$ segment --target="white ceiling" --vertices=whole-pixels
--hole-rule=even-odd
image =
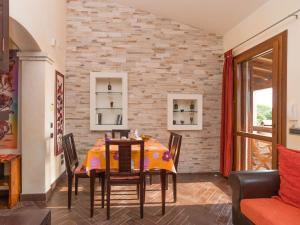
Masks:
[[[120,3],[134,7],[134,8],[147,11],[159,16],[172,19],[176,21],[180,22],[200,28],[219,34],[223,34],[225,33],[253,12],[263,4],[269,0],[114,0]]]

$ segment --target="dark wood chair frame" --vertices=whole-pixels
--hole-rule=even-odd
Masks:
[[[144,141],[136,140],[110,140],[106,142],[105,152],[106,154],[106,180],[107,202],[107,219],[110,219],[110,202],[111,186],[115,185],[119,185],[136,184],[139,186],[140,212],[141,219],[143,218],[144,192],[143,188],[144,186]],[[110,148],[113,144],[118,146],[119,168],[118,170],[111,170],[110,165]],[[138,171],[131,168],[132,150],[133,145],[140,145],[140,162]]]
[[[112,138],[114,139],[116,138],[116,134],[119,133],[120,138],[124,137],[129,138],[129,137],[130,130],[128,129],[112,129]],[[140,192],[138,183],[137,186],[137,194],[139,198],[139,192]]]
[[[75,195],[79,194],[78,193],[78,188],[79,178],[90,178],[91,200],[91,216],[93,216],[94,200],[94,192],[95,176],[99,177],[99,181],[101,182],[101,192],[104,193],[105,177],[105,172],[91,171],[92,175],[93,176],[89,176],[84,172],[80,173],[76,173],[76,170],[79,169],[79,162],[75,146],[74,138],[72,133],[69,134],[65,135],[64,135],[62,139],[63,148],[66,165],[66,170],[68,178],[68,209],[72,208],[71,207],[72,192],[73,180],[75,176]],[[102,196],[102,208],[104,208],[104,199]]]
[[[128,138],[129,136],[130,130],[126,129],[113,129],[112,132],[112,138],[116,138],[116,133],[119,133],[120,134],[120,138],[123,137],[124,137]]]
[[[179,160],[180,150],[181,148],[182,136],[178,134],[171,132],[170,135],[168,146],[168,148],[172,156],[172,157],[176,171],[177,171]],[[158,170],[154,170],[152,171],[148,171],[147,170],[146,175],[149,175],[150,179],[150,186],[152,183],[152,175],[160,175],[161,177],[161,184],[163,179],[165,179],[165,187],[161,187],[167,189],[168,189],[168,177],[169,175],[172,176],[173,186],[173,196],[174,202],[177,202],[177,173],[169,172],[171,171],[166,172],[165,177],[165,178],[162,177],[162,171]],[[146,180],[145,178],[144,190],[145,192],[146,190]],[[144,197],[145,199],[145,195],[144,193]]]

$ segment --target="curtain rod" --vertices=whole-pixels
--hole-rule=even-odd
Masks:
[[[294,18],[298,19],[298,14],[300,11],[300,9],[297,10],[291,13],[285,17],[273,24],[256,34],[252,36],[246,40],[233,47],[232,50],[233,50],[239,47],[249,41],[261,34],[277,25],[281,23],[287,19],[291,17],[296,17]]]

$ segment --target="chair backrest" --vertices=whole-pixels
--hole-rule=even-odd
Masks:
[[[110,166],[110,156],[111,146],[117,146],[118,148],[116,153],[114,153],[118,158],[119,164],[119,168],[117,172],[113,171],[114,174],[120,175],[124,175],[129,176],[135,174],[132,169],[133,169],[131,164],[132,160],[132,148],[134,145],[139,146],[140,150],[140,161],[138,171],[140,174],[145,171],[144,170],[144,141],[140,140],[110,140],[106,141],[106,173],[108,177],[112,174]]]
[[[176,171],[178,166],[179,161],[180,149],[181,148],[182,136],[178,134],[171,132],[170,135],[168,147],[172,157],[175,167]]]
[[[119,137],[118,138],[124,137],[128,138],[129,136],[130,130],[126,129],[113,129],[112,132],[112,138],[117,138],[117,134],[119,134]]]
[[[79,164],[79,162],[75,146],[74,138],[72,133],[69,134],[65,135],[64,135],[62,139],[63,148],[64,152],[65,159],[67,171],[68,174],[72,174],[74,170]]]

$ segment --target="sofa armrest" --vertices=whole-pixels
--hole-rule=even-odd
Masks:
[[[247,198],[268,198],[273,196],[278,195],[278,192],[280,184],[280,180],[279,175],[277,170],[272,170],[268,171],[246,171],[232,172],[230,175],[229,180],[232,190],[232,202],[233,224],[239,224],[243,217],[240,211],[240,200]]]

